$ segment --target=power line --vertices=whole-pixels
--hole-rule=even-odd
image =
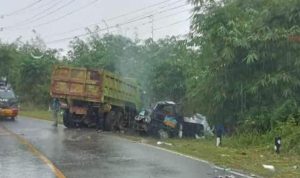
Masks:
[[[105,30],[109,29],[116,28],[116,26],[120,26],[132,23],[138,21],[142,20],[146,18],[149,18],[149,16],[145,16],[147,17],[141,17],[141,18],[130,21],[129,21],[122,23],[117,24],[112,26],[108,26],[107,28],[96,30],[96,32],[104,31]],[[60,39],[47,42],[45,43],[49,43],[48,44],[57,42],[62,41],[69,40],[74,38],[74,36],[70,37],[68,37]],[[89,35],[91,33],[85,33],[87,32],[83,33],[82,33],[75,36],[76,37],[80,37]]]
[[[124,18],[126,16],[133,14],[135,14],[144,10],[152,8],[166,3],[172,0],[165,0],[165,1],[148,6],[132,11],[116,16],[106,19],[104,20],[106,21],[110,21],[115,20],[120,18]],[[85,26],[83,26],[76,28],[60,33],[52,34],[56,36],[57,35],[61,35],[66,34],[80,30],[84,29],[82,28],[87,28],[88,26],[97,25],[100,23],[93,23]],[[181,1],[183,0],[179,0]]]
[[[171,11],[187,6],[187,4],[182,4],[184,5],[181,5],[174,7],[164,10],[159,11],[155,13],[147,15],[140,17],[130,19],[129,22],[141,21],[139,20],[143,19],[148,18],[152,19],[152,17],[156,16],[156,15],[165,13]],[[149,22],[147,23],[152,23],[152,20]],[[166,16],[169,17],[170,17],[170,15]],[[163,19],[163,18],[159,18],[162,19]],[[154,23],[154,18],[153,21]],[[121,24],[116,24],[119,25]],[[167,17],[163,17],[165,18]],[[121,25],[123,25],[122,23]]]
[[[159,30],[167,28],[181,23],[186,22],[189,20],[190,20],[191,17],[181,20],[175,22],[164,26],[162,26],[158,28],[154,29],[154,33],[155,31],[159,31]],[[183,34],[185,36],[188,34]]]
[[[56,2],[58,0],[49,0],[49,2],[45,2],[44,0],[45,4],[40,4],[40,5],[33,8],[30,10],[36,10],[43,9],[43,8],[48,6]]]
[[[89,7],[94,4],[98,2],[100,0],[95,0],[89,3],[84,6],[80,7],[75,10],[69,12],[61,16],[56,18],[43,23],[41,23],[35,26],[32,27],[34,28],[44,26],[60,20],[68,16],[78,12],[79,11],[84,10],[84,9]]]
[[[154,19],[152,14],[151,17],[150,15],[151,19],[149,22],[143,23],[140,25],[143,26],[151,23],[151,35],[153,40],[154,36],[154,32],[157,31],[154,27],[154,20],[157,21],[159,21],[167,18],[172,17],[179,14],[190,11],[192,9],[185,9],[181,11],[180,11],[167,15],[157,18],[159,19]]]
[[[62,2],[59,0],[56,0],[52,1],[44,6],[48,7],[46,6],[50,5],[52,5],[45,9],[42,9],[42,11],[37,13],[26,19],[13,25],[4,27],[2,28],[10,28],[17,27],[19,25],[23,25],[37,18],[41,15],[45,14],[46,13],[50,10]]]
[[[49,12],[50,13],[46,13],[45,15],[38,17],[35,18],[30,20],[31,21],[27,21],[29,22],[21,25],[17,25],[20,27],[25,26],[32,23],[40,20],[50,15],[55,13],[60,10],[68,6],[77,0],[71,0],[69,1],[61,6],[60,6],[54,10]],[[3,27],[4,29],[17,28],[19,28],[14,26],[10,26],[8,27]]]
[[[184,4],[182,5],[181,5],[174,7],[164,10],[159,11],[153,14],[147,15],[143,17],[135,18],[131,19],[128,21],[129,23],[126,22],[122,24],[123,23],[119,24],[116,25],[120,26],[123,26],[129,24],[133,22],[139,21],[147,18],[150,18],[150,21],[146,23],[141,24],[144,25],[151,23],[152,24],[151,27],[152,37],[154,37],[154,30],[155,32],[154,25],[154,19],[153,17],[159,14],[161,14],[165,13],[169,11],[175,10],[186,6],[188,4]],[[163,20],[162,19],[170,17],[172,15],[175,15],[175,14],[171,14],[171,15],[169,15],[162,17],[159,18],[159,20]],[[183,12],[178,12],[177,14],[180,13],[181,13]]]
[[[5,14],[1,15],[1,18],[12,16],[21,13],[19,12],[27,11],[25,10],[29,9],[42,1],[43,0],[38,0],[36,1],[35,1],[31,3],[26,6],[16,10],[10,13]]]
[[[154,32],[157,31],[159,31],[161,29],[166,28],[170,26],[176,25],[177,24],[182,23],[191,18],[191,16],[185,20],[176,21],[175,23],[169,24],[169,25],[157,28],[156,29],[151,27],[151,35],[155,36],[154,35]],[[155,21],[160,21],[170,17],[174,17],[174,15],[177,15],[182,13],[191,11],[192,9],[192,8],[190,9],[185,9],[181,11],[176,12],[171,14],[160,17],[158,18],[160,19],[155,19]],[[152,18],[150,21],[143,23],[140,25],[139,24],[139,28],[140,26],[144,26],[148,24],[151,24],[152,22]]]
[[[135,19],[125,22],[117,24],[118,25],[108,26],[107,28],[101,29],[96,30],[95,32],[99,32],[109,29],[116,28],[116,26],[122,26],[135,22],[140,21],[144,19],[146,19],[152,16],[150,15],[146,16],[145,16]],[[63,41],[69,40],[74,38],[75,37],[81,37],[86,36],[90,34],[88,31],[88,33],[84,32],[86,33],[82,33],[75,36],[62,38],[61,39],[53,40],[45,43],[49,44],[58,42]],[[160,29],[161,28],[163,28],[161,27],[153,30],[155,31],[156,29],[156,31]],[[161,11],[158,13],[162,13],[166,11],[166,10],[165,11]],[[176,25],[174,24],[168,24],[171,25]],[[178,23],[180,22],[176,22],[176,24]]]
[[[191,17],[185,19],[178,21],[177,21],[173,23],[169,24],[165,26],[164,26],[154,29],[154,31],[158,31],[162,29],[168,28],[168,27],[176,25],[187,21],[190,20]]]
[[[126,13],[110,18],[106,19],[106,20],[110,21],[108,20],[113,20],[126,16],[137,13],[150,8],[158,6],[167,2],[172,1],[170,0],[165,0],[165,1],[151,5],[143,8],[137,9],[137,10]]]
[[[159,9],[152,10],[147,12],[143,12],[143,15],[149,15],[157,13],[158,10],[163,10],[161,9],[169,8],[175,5],[180,2],[184,2],[182,0],[178,0],[178,1],[173,2],[160,7],[157,8]]]
[[[174,16],[182,13],[191,11],[193,9],[185,9],[181,11],[179,11],[174,13],[159,17],[158,19],[155,19],[155,21],[160,21],[167,18],[171,17],[175,17]],[[142,26],[150,23],[151,22],[147,22],[140,25],[142,25]]]
[[[68,37],[64,38],[51,41],[45,43],[47,44],[47,45],[55,43],[64,41],[69,40],[76,38],[77,38],[89,35],[91,33],[83,33],[76,36],[70,37]],[[167,28],[171,26],[173,26],[187,21],[191,19],[189,18],[188,18],[178,21],[175,22],[167,25],[165,26],[164,26],[154,29],[154,31],[158,31],[162,29]],[[98,32],[104,31],[107,29],[103,28],[105,29],[100,29],[96,31]],[[114,27],[116,26],[112,26],[109,28]]]
[[[128,21],[120,23],[110,26],[108,26],[110,27],[105,29],[108,29],[115,28],[116,25],[121,26],[122,26],[133,23],[134,22],[140,21],[142,20],[151,18],[153,16],[167,12],[181,8],[186,6],[188,4],[184,4],[182,5],[181,5],[174,7],[164,10],[158,11],[157,13],[144,16],[140,17],[133,18],[128,20]],[[70,33],[78,30],[76,29],[77,30],[73,30],[66,32],[60,34],[63,34]],[[149,22],[147,23],[153,23],[151,22],[153,21]],[[96,25],[98,24],[93,24]],[[80,30],[82,29],[81,27]]]

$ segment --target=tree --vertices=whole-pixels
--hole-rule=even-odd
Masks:
[[[57,56],[58,50],[53,50],[47,49],[40,47],[42,40],[37,37],[29,43],[30,42],[22,43],[19,38],[15,43],[9,44],[0,44],[0,76],[4,76],[8,77],[9,84],[12,84],[13,88],[23,103],[29,103],[41,106],[47,106],[49,102],[50,96],[49,97],[50,78],[52,70],[53,65],[59,63]],[[39,43],[35,43],[36,39]]]
[[[290,35],[300,34],[298,23],[299,19],[299,1],[295,0],[284,1],[282,0],[268,1],[250,0],[208,1],[192,0],[191,2],[195,5],[193,22],[194,40],[202,49],[202,55],[199,60],[205,59],[204,65],[208,68],[208,74],[202,80],[205,85],[199,86],[201,89],[197,97],[199,101],[206,101],[205,112],[216,120],[221,120],[231,124],[244,123],[251,123],[253,127],[261,131],[268,130],[278,120],[287,120],[288,114],[279,115],[275,113],[282,107],[293,107],[289,109],[286,108],[294,113],[299,103],[299,62],[299,43],[292,43],[287,40]],[[295,104],[286,104],[286,102]]]

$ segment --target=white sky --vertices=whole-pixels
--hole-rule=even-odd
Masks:
[[[85,27],[90,27],[95,30],[95,25],[89,24],[98,24],[99,28],[103,30],[98,33],[104,33],[108,32],[122,35],[134,38],[137,34],[139,38],[143,39],[151,37],[152,21],[154,29],[154,39],[162,38],[168,35],[183,35],[189,32],[190,19],[188,20],[191,14],[191,6],[184,0],[0,0],[0,40],[6,42],[11,42],[22,35],[22,41],[27,40],[34,36],[33,29],[45,40],[48,47],[55,48],[60,48],[67,49],[69,40],[53,41],[76,36],[86,32]],[[35,2],[39,2],[29,8],[24,8]],[[116,24],[120,24],[117,29]]]

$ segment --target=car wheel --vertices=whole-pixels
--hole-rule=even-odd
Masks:
[[[163,139],[168,139],[169,137],[169,133],[166,131],[162,129],[159,129],[158,131],[158,135],[160,139],[165,140]]]

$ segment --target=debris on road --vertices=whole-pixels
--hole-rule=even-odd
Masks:
[[[157,145],[162,145],[173,146],[173,144],[171,143],[163,142],[159,141],[158,140]]]
[[[227,171],[231,171],[231,169],[229,168],[224,168],[224,171],[229,172]]]
[[[221,154],[221,157],[230,157],[230,155],[225,154]]]
[[[226,175],[224,176],[218,176],[214,178],[235,178],[235,176],[231,175]]]
[[[260,155],[261,158],[264,158],[264,155]]]
[[[263,164],[262,166],[264,166],[262,167],[271,171],[275,171],[275,167],[272,165],[267,165]]]

